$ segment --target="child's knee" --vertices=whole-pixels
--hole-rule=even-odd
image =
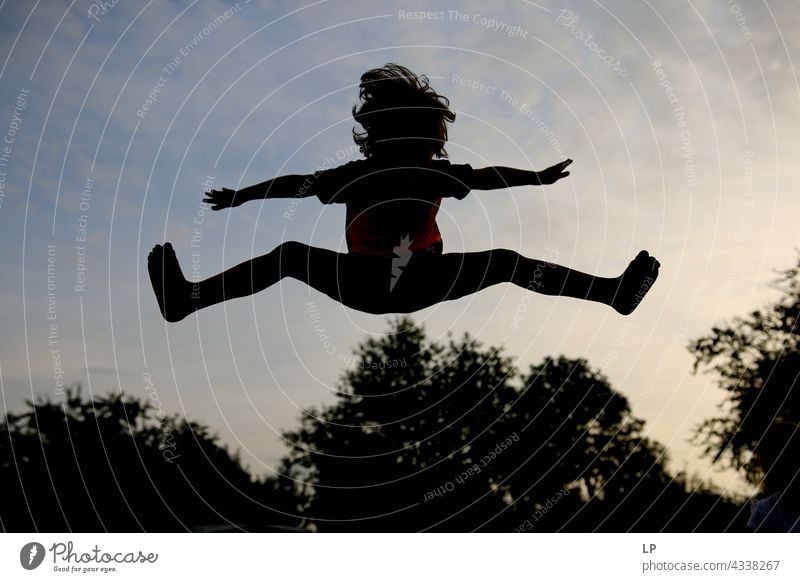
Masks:
[[[275,250],[278,255],[290,259],[295,259],[301,257],[306,251],[308,247],[304,244],[296,241],[287,241],[280,244]]]
[[[519,268],[522,257],[518,252],[509,249],[501,248],[492,251],[492,260],[502,267],[504,271],[513,272]]]

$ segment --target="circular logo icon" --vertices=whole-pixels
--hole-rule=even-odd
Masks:
[[[32,570],[36,568],[41,564],[45,557],[45,549],[42,544],[35,542],[29,542],[23,546],[20,552],[20,562],[23,568],[27,570]]]

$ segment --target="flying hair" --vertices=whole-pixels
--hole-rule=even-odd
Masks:
[[[383,67],[369,70],[361,76],[359,91],[360,104],[352,107],[353,117],[364,129],[360,132],[353,128],[353,139],[367,159],[377,155],[394,155],[399,152],[414,153],[431,151],[436,158],[447,158],[447,153],[444,146],[448,136],[447,123],[455,120],[456,114],[449,109],[449,100],[432,89],[425,75],[418,76],[405,67],[394,63],[388,63]]]

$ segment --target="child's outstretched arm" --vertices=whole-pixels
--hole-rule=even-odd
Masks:
[[[539,172],[499,166],[495,166],[477,169],[473,173],[474,181],[470,185],[472,189],[487,190],[529,185],[542,185],[551,184],[569,175],[569,172],[564,170],[572,163],[572,159],[568,159]]]
[[[227,188],[212,190],[206,193],[203,202],[210,204],[213,211],[238,206],[247,201],[272,198],[288,198],[313,196],[314,194],[308,186],[314,179],[314,175],[284,175],[238,190],[234,190]]]

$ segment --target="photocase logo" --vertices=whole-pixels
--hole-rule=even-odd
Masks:
[[[29,542],[23,546],[20,552],[20,562],[23,568],[27,570],[32,570],[38,567],[43,561],[45,557],[45,549],[42,544],[35,542]]]
[[[391,263],[391,269],[390,292],[393,290],[398,280],[402,273],[403,269],[408,263],[412,255],[412,251],[410,250],[411,240],[410,235],[407,235],[401,238],[400,245],[393,247],[393,251],[394,257]]]

